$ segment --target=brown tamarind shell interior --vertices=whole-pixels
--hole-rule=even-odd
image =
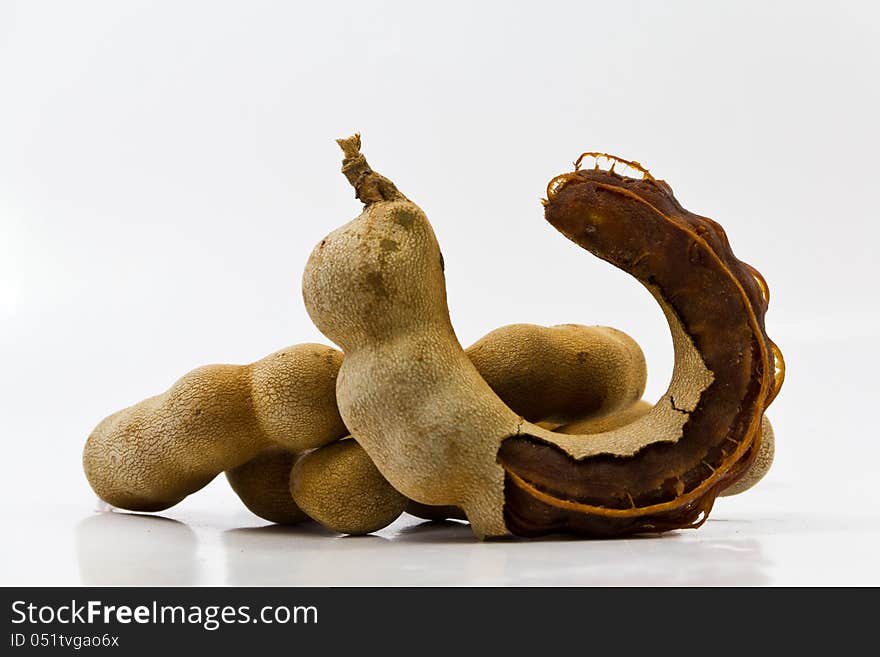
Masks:
[[[782,383],[773,363],[778,350],[765,334],[764,319],[769,297],[766,284],[758,272],[735,257],[723,228],[713,220],[688,212],[675,199],[667,183],[650,178],[636,179],[597,169],[572,172],[558,181],[544,208],[547,221],[575,243],[637,278],[673,311],[715,378],[703,392],[677,440],[648,444],[630,457],[602,453],[579,460],[557,447],[528,434],[504,439],[497,458],[506,471],[504,513],[506,526],[514,534],[530,536],[561,532],[592,536],[612,536],[696,526],[705,520],[718,493],[746,472],[760,444],[760,417]]]

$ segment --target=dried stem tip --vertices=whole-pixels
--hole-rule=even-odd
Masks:
[[[396,187],[393,182],[372,170],[365,158],[360,151],[361,143],[360,135],[356,134],[350,137],[336,140],[344,153],[342,171],[355,190],[357,198],[367,206],[380,201],[408,200]]]

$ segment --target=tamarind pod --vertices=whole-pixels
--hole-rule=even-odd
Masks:
[[[292,525],[310,519],[292,498],[296,488],[301,496],[309,488],[301,482],[294,484],[293,468],[297,455],[282,448],[272,448],[259,454],[249,462],[227,471],[226,475],[234,491],[255,515],[275,523]],[[345,464],[334,463],[338,458],[328,454],[324,461],[336,466],[335,484],[338,494],[368,501],[353,522],[345,518],[354,514],[348,509],[344,518],[321,505],[318,496],[312,496],[312,505],[319,508],[315,516],[328,518],[328,526],[344,533],[357,533],[368,524],[376,531],[398,517],[386,507],[395,504],[394,498],[384,493],[385,480],[365,488],[365,477],[344,475]],[[642,400],[603,415],[592,415],[555,428],[557,432],[571,434],[591,434],[609,430],[625,425],[646,414],[652,407],[648,402]],[[765,415],[762,444],[757,457],[747,473],[736,483],[722,491],[721,496],[730,496],[744,492],[756,484],[768,471],[773,459],[773,433]],[[428,520],[467,519],[462,510],[452,506],[429,506],[407,499],[404,509],[407,513]],[[365,519],[365,515],[382,517],[372,521]],[[355,443],[351,448],[363,452],[363,448]],[[330,445],[314,450],[320,452]]]
[[[545,327],[529,324],[513,324],[493,330],[464,351],[481,376],[504,403],[527,420],[536,422],[565,423],[581,417],[607,413],[626,407],[639,400],[644,391],[647,376],[644,356],[638,344],[626,333],[610,327],[567,324]]]
[[[623,427],[597,434],[571,435],[548,431],[523,419],[498,399],[463,352],[449,321],[442,258],[427,216],[386,178],[372,171],[362,154],[357,136],[339,142],[344,152],[343,171],[366,206],[360,216],[327,236],[312,253],[302,279],[305,305],[317,327],[347,352],[337,382],[337,400],[345,423],[385,477],[403,494],[423,504],[461,506],[479,538],[511,532],[529,536],[562,531],[588,536],[611,536],[698,526],[708,515],[716,495],[747,472],[760,446],[761,416],[783,380],[762,322],[767,303],[755,277],[733,255],[723,230],[714,222],[687,212],[676,202],[667,184],[652,178],[634,179],[607,171],[577,171],[555,179],[545,213],[550,223],[577,243],[635,276],[653,293],[670,323],[676,362],[667,392],[647,414]]]
[[[553,427],[562,420],[608,412],[632,403],[643,394],[646,378],[644,355],[636,342],[623,332],[607,327],[570,324],[548,327],[531,324],[512,324],[493,330],[468,348],[466,353],[480,373],[504,402],[528,419],[554,418]],[[308,496],[307,485],[299,486],[282,474],[285,467],[289,470],[296,457],[284,451],[272,450],[273,455],[262,453],[246,463],[227,471],[226,475],[238,495],[249,509],[268,521],[296,523],[302,521],[302,511],[291,496],[293,488]],[[364,526],[378,527],[380,517],[390,522],[397,518],[387,506],[395,501],[385,491],[386,482],[352,471],[350,480],[345,478],[343,465],[334,464],[334,459],[347,459],[356,466],[362,462],[349,451],[363,449],[354,444],[345,451],[329,450],[321,458],[324,465],[333,469],[337,495],[355,500],[361,515],[348,511],[341,517],[340,505],[331,496],[310,496],[310,508],[327,521],[326,526],[347,533],[359,533]],[[407,510],[421,517],[432,519],[463,516],[455,507],[432,508],[409,500]],[[370,482],[376,482],[373,489],[363,487]]]
[[[643,400],[639,400],[626,405],[620,404],[610,411],[595,411],[567,424],[559,426],[556,422],[547,421],[548,425],[555,426],[554,431],[562,433],[577,434],[590,434],[610,430],[629,423],[647,413],[651,408],[651,404]],[[467,519],[461,508],[451,506],[431,506],[422,504],[409,500],[405,510],[412,515],[428,520]],[[545,421],[537,421],[537,425],[541,426]],[[515,411],[517,406],[508,402]],[[473,356],[469,353],[473,362]]]
[[[676,352],[676,364],[663,415],[680,414],[680,429],[658,433],[648,423],[660,406],[631,426],[603,435],[601,451],[573,448],[572,442],[527,434],[506,440],[498,454],[506,473],[505,520],[512,532],[529,536],[560,530],[591,535],[612,535],[698,526],[707,518],[715,497],[747,473],[760,449],[763,412],[781,386],[781,374],[775,367],[776,348],[766,335],[764,319],[769,297],[765,280],[734,256],[724,230],[713,220],[688,212],[675,199],[668,184],[649,178],[635,179],[598,169],[573,172],[557,182],[544,208],[547,221],[574,242],[639,279],[654,295],[669,320]]]
[[[273,523],[292,525],[306,521],[310,518],[294,501],[290,492],[290,482],[291,472],[299,454],[280,447],[272,447],[258,454],[247,462],[225,472],[228,482],[235,493],[252,513]]]
[[[623,426],[645,415],[652,408],[651,404],[643,400],[639,400],[627,406],[602,414],[596,414],[588,415],[564,425],[558,426],[552,430],[560,433],[573,434],[590,434],[603,432]],[[405,510],[411,514],[429,520],[443,520],[448,518],[465,519],[463,512],[456,507],[434,507],[420,504],[410,500]]]
[[[269,447],[282,446],[295,453],[325,444],[347,434],[334,398],[335,379],[343,357],[339,351],[323,345],[305,344],[280,350],[250,365],[213,365],[195,369],[176,382],[168,391],[111,415],[98,424],[85,443],[82,462],[89,483],[100,498],[113,506],[138,511],[158,511],[169,507],[208,484],[217,474],[246,462]]]
[[[403,513],[407,500],[387,482],[367,455],[354,440],[347,438],[308,452],[298,458],[290,474],[290,494],[297,505],[311,517],[332,530],[355,535],[371,533],[383,528],[395,520]]]

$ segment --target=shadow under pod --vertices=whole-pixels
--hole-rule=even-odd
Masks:
[[[451,544],[471,544],[477,540],[467,522],[452,520],[425,520],[402,528],[395,537],[395,542],[408,543]]]
[[[179,586],[196,584],[199,578],[196,554],[198,543],[195,533],[185,524],[162,516],[110,511],[104,511],[88,517],[79,522],[75,529],[76,553],[82,584],[94,586]]]

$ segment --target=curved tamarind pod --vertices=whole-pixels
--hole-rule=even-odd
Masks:
[[[251,460],[263,450],[280,445],[296,453],[334,441],[348,433],[337,410],[334,393],[336,375],[342,361],[342,353],[325,345],[303,344],[278,351],[250,365],[213,365],[195,369],[176,382],[169,390],[109,416],[97,426],[87,440],[83,454],[83,466],[90,484],[100,498],[116,507],[140,511],[157,511],[170,507],[206,485],[219,473]]]
[[[402,514],[407,502],[406,498],[393,488],[381,474],[365,452],[353,439],[346,438],[305,453],[298,458],[290,474],[289,490],[294,502],[312,518],[334,531],[355,535],[372,533],[390,524]]]
[[[298,457],[297,453],[281,447],[273,447],[260,453],[252,459],[241,465],[225,471],[226,476],[232,489],[252,513],[273,523],[292,525],[308,520],[309,516],[295,503],[290,492],[290,482],[291,472]]]
[[[513,324],[494,330],[466,349],[466,354],[482,377],[505,404],[527,420],[538,422],[564,423],[588,415],[608,413],[629,406],[643,395],[647,376],[644,356],[638,344],[626,333],[610,327],[567,324],[545,327],[529,324]]]
[[[645,172],[641,180],[598,169],[578,170],[551,180],[545,210],[547,221],[576,243],[639,279],[652,293],[665,312],[672,332],[676,359],[672,380],[664,398],[641,420],[618,430],[597,435],[587,449],[570,439],[520,436],[504,442],[498,456],[506,471],[505,520],[512,531],[530,536],[556,530],[608,535],[698,526],[706,519],[716,496],[746,474],[760,449],[763,412],[781,387],[784,369],[778,350],[766,334],[763,323],[769,297],[766,283],[756,271],[735,258],[723,229],[716,222],[686,211],[675,199],[668,185]]]
[[[233,468],[226,470],[225,474],[231,488],[248,509],[257,516],[272,523],[294,525],[309,519],[308,515],[297,505],[291,494],[291,472],[301,453],[275,447],[259,453],[252,459]]]
[[[327,236],[311,254],[302,279],[305,306],[317,327],[347,352],[337,382],[337,399],[343,420],[385,477],[402,493],[422,504],[461,506],[478,537],[513,533],[529,536],[562,531],[591,536],[609,536],[698,526],[708,514],[716,495],[745,473],[758,452],[762,413],[782,383],[782,367],[762,325],[767,297],[753,272],[734,258],[720,225],[681,209],[666,184],[649,177],[640,181],[607,171],[576,171],[554,181],[545,212],[549,222],[577,243],[635,276],[654,294],[665,313],[672,332],[676,361],[668,391],[646,415],[623,427],[592,435],[570,435],[549,431],[523,419],[498,398],[464,354],[449,321],[441,253],[427,216],[388,180],[371,170],[361,152],[357,136],[339,142],[344,152],[343,171],[366,207],[360,216]]]
[[[549,327],[527,324],[512,324],[492,330],[465,351],[477,369],[504,402],[528,419],[555,418],[554,427],[560,420],[609,412],[631,404],[642,395],[646,381],[645,358],[638,344],[625,333],[608,327],[569,324]],[[251,461],[227,471],[227,477],[242,501],[257,515],[272,522],[286,522],[278,519],[289,517],[291,524],[302,520],[301,511],[289,491],[295,487],[282,473],[285,466],[289,471],[295,457],[286,451],[274,450],[274,455],[260,454]],[[349,482],[341,472],[334,475],[338,496],[356,497],[366,509],[351,527],[336,514],[337,502],[328,497],[313,496],[311,504],[318,517],[330,519],[327,526],[344,533],[358,533],[365,524],[364,517],[371,509],[390,518],[382,509],[384,482],[373,490],[362,488],[371,478],[353,476]],[[437,509],[409,501],[407,510],[416,515],[433,519],[462,516],[460,509]],[[334,457],[349,458],[348,453],[332,450],[322,457],[324,464],[332,468]],[[324,498],[333,504],[325,510],[319,505]],[[376,498],[372,507],[366,504],[371,497]],[[363,449],[355,445],[350,450]]]

